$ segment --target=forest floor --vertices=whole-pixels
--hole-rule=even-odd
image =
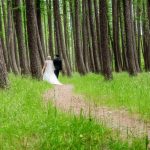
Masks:
[[[96,119],[96,121],[100,121],[100,122],[105,124],[106,126],[110,128],[118,131],[121,135],[121,137],[131,137],[129,136],[135,137],[139,137],[144,135],[148,135],[148,138],[150,138],[150,124],[145,122],[139,118],[137,114],[130,115],[126,110],[120,109],[115,109],[105,106],[99,106],[91,102],[86,101],[81,95],[75,94],[74,94],[72,85],[63,85],[61,86],[56,86],[55,85],[53,89],[47,91],[44,95],[44,99],[48,102],[51,100],[56,108],[57,108],[66,112],[69,112],[76,115],[82,115],[88,118],[92,119]]]

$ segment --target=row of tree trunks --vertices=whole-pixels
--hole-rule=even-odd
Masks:
[[[114,0],[110,1],[102,0],[68,0],[70,1],[62,0],[45,0],[47,1],[39,0],[35,0],[31,2],[28,0],[9,0],[7,1],[1,0],[0,17],[1,44],[7,69],[9,72],[11,71],[16,74],[28,74],[31,72],[32,76],[41,79],[41,68],[47,55],[50,54],[54,59],[54,55],[59,53],[63,61],[63,73],[71,77],[71,70],[76,71],[83,75],[89,72],[99,73],[103,73],[106,79],[112,79],[112,68],[117,72],[128,71],[130,75],[135,75],[144,68],[142,68],[141,58],[144,58],[145,67],[146,71],[150,71],[150,2],[149,0],[141,2],[140,0],[135,1],[131,0]],[[22,6],[27,6],[25,11]],[[143,51],[143,56],[141,54]]]

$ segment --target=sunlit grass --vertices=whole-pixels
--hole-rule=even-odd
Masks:
[[[9,75],[10,83],[10,88],[4,91],[0,90],[0,150],[24,150],[22,149],[31,150],[57,150],[61,149],[63,150],[72,149],[76,150],[85,149],[99,150],[103,149],[114,150],[144,150],[146,146],[145,139],[134,138],[130,141],[126,140],[122,141],[117,135],[117,134],[108,129],[101,124],[96,123],[93,119],[86,119],[81,116],[79,117],[72,116],[71,114],[65,114],[54,108],[50,103],[46,107],[43,102],[42,95],[45,91],[51,88],[49,84],[41,81],[37,81],[30,78],[15,77],[14,75]],[[94,77],[91,83],[97,80],[98,76],[89,75],[91,76],[87,76],[88,80],[93,76]],[[73,77],[72,81],[76,82],[81,77],[77,76],[77,79]],[[85,82],[87,77],[83,78]],[[81,90],[84,86],[81,84]]]
[[[89,100],[101,105],[104,105],[126,109],[131,112],[135,112],[140,114],[141,115],[143,119],[150,120],[150,74],[148,73],[142,73],[140,74],[136,77],[131,77],[126,73],[114,73],[114,79],[111,81],[105,81],[101,75],[90,74],[85,76],[79,76],[78,74],[74,74],[72,78],[68,78],[64,77],[62,79],[64,83],[71,83],[75,85],[75,91],[84,95]]]

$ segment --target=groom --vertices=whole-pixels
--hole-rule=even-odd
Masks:
[[[62,70],[62,62],[58,54],[57,54],[55,59],[53,61],[55,69],[54,72],[57,78],[58,78],[59,74],[59,71]]]

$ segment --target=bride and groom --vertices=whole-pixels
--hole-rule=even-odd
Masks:
[[[59,55],[56,55],[56,57],[53,61],[51,58],[51,56],[48,56],[44,64],[42,71],[43,76],[43,80],[44,80],[52,84],[61,85],[63,84],[58,80],[59,72],[61,69],[62,71],[62,62],[60,58],[59,59]]]

